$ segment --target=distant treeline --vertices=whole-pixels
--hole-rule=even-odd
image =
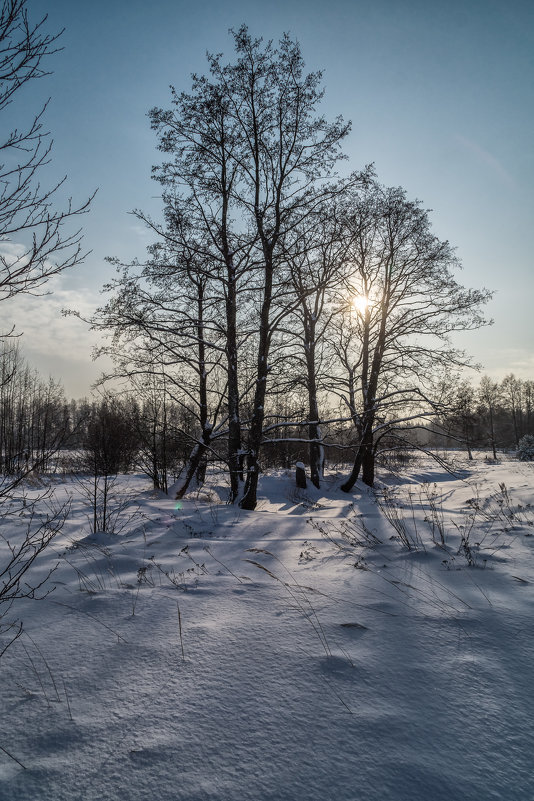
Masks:
[[[21,474],[31,471],[89,471],[98,474],[111,474],[136,469],[150,477],[155,487],[164,490],[187,471],[192,449],[200,439],[195,413],[182,403],[176,403],[159,383],[146,382],[143,386],[90,400],[67,400],[60,383],[51,379],[45,381],[28,366],[17,345],[5,345],[0,354],[0,468],[3,475]],[[510,373],[500,383],[484,376],[477,385],[464,381],[450,389],[447,412],[408,430],[401,427],[382,440],[378,457],[389,463],[392,454],[414,447],[474,448],[487,449],[496,457],[499,450],[516,448],[521,436],[534,433],[534,381],[518,379]],[[267,413],[273,425],[284,424],[283,435],[265,443],[261,468],[291,468],[297,460],[307,463],[309,442],[299,423],[304,411],[297,395],[275,398]],[[331,467],[352,462],[358,445],[353,426],[344,421],[336,422],[336,411],[333,407],[324,421],[320,421],[326,460]],[[227,449],[225,438],[221,436],[207,451],[188,482],[202,483],[208,463],[216,463],[224,469]]]

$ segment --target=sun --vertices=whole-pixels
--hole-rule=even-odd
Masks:
[[[369,306],[369,298],[365,295],[356,295],[352,300],[352,304],[354,308],[359,314],[364,315]]]

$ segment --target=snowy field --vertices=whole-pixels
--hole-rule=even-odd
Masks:
[[[507,459],[493,464],[479,454],[473,463],[456,457],[454,477],[432,462],[419,460],[395,475],[380,472],[376,496],[360,484],[350,497],[340,492],[333,474],[322,492],[296,490],[291,473],[263,475],[257,512],[244,512],[224,504],[224,488],[216,486],[179,503],[151,490],[146,480],[132,475],[121,483],[133,498],[122,533],[88,535],[87,509],[74,481],[53,483],[56,504],[72,495],[72,511],[61,533],[42,555],[33,573],[34,582],[57,565],[49,583],[56,588],[44,600],[20,602],[10,613],[24,620],[25,632],[2,657],[0,740],[0,760],[1,801],[359,801],[532,801],[534,797],[533,735],[534,725],[534,507],[534,464]],[[0,529],[12,542],[19,535],[12,522]],[[20,533],[28,521],[17,518]]]

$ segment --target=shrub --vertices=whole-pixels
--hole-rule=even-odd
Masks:
[[[517,458],[523,461],[534,461],[534,435],[527,434],[521,438],[518,445]]]

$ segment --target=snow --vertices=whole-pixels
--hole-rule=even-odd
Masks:
[[[341,476],[330,475],[324,489],[297,490],[291,471],[261,474],[258,510],[249,513],[216,501],[226,495],[218,475],[211,486],[178,502],[150,490],[139,476],[124,477],[139,506],[138,516],[122,534],[88,533],[83,502],[70,481],[53,485],[57,502],[72,494],[72,512],[61,534],[41,557],[34,579],[58,564],[50,580],[56,589],[42,601],[22,601],[15,610],[25,623],[25,634],[2,656],[0,746],[24,765],[0,751],[0,798],[12,801],[101,801],[159,799],[235,801],[485,801],[534,799],[531,751],[534,715],[531,671],[534,653],[532,618],[534,594],[533,464],[508,459],[494,464],[478,455],[476,461],[457,463],[454,478],[430,461],[418,462],[398,475],[379,473],[378,497],[390,498],[390,506],[358,483],[352,496],[338,491]],[[404,547],[387,515],[402,523],[417,548]],[[23,521],[1,525],[12,538]],[[461,539],[466,536],[474,566],[470,567]]]

